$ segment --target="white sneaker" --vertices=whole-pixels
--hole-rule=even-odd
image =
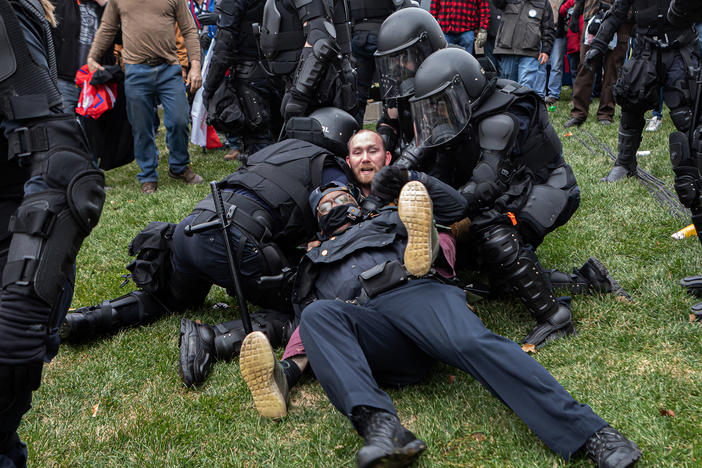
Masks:
[[[656,116],[653,116],[649,121],[647,127],[646,125],[645,131],[652,132],[658,131],[662,124],[662,119]]]

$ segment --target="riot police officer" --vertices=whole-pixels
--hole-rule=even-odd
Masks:
[[[344,0],[325,1],[321,0],[266,0],[260,32],[260,47],[266,58],[271,72],[285,78],[287,91],[283,98],[281,113],[286,120],[291,117],[305,115],[315,108],[326,106],[333,106],[354,114],[357,106],[355,75],[350,61],[351,53],[349,19]]]
[[[333,108],[321,108],[306,117],[291,118],[286,125],[286,139],[248,157],[247,163],[220,183],[226,210],[236,205],[229,230],[246,298],[255,304],[278,312],[253,316],[255,329],[264,329],[274,342],[282,343],[289,328],[289,291],[286,287],[290,269],[302,255],[297,246],[313,237],[316,230],[316,221],[307,208],[307,197],[321,182],[348,178],[347,165],[340,157],[346,154],[346,142],[358,128],[355,119],[346,112]],[[73,340],[86,339],[124,327],[145,323],[173,311],[179,311],[201,304],[214,283],[233,293],[234,288],[221,237],[204,232],[187,235],[188,227],[206,223],[217,217],[212,197],[208,194],[180,224],[154,222],[136,236],[130,246],[130,253],[138,258],[127,267],[139,289],[119,298],[69,313],[61,330],[62,339]],[[227,359],[237,352],[244,335],[240,320],[212,327],[182,319],[179,369],[187,386],[202,382],[215,359]]]
[[[0,190],[0,267],[2,271],[2,292],[0,298],[0,466],[26,466],[27,450],[16,432],[22,416],[31,406],[32,392],[40,386],[43,363],[51,360],[58,351],[57,329],[71,302],[77,253],[84,239],[98,222],[104,201],[104,175],[94,167],[85,135],[72,115],[60,114],[62,100],[56,83],[56,66],[49,23],[53,21],[53,7],[47,0],[0,0],[0,147],[3,153]]]
[[[259,59],[258,46],[252,29],[253,25],[262,22],[265,0],[223,0],[217,3],[216,11],[218,15],[215,42],[203,92],[203,98],[208,111],[208,120],[218,131],[241,136],[245,152],[254,153],[274,142],[278,135],[281,124],[278,112],[283,90],[283,84],[269,75]],[[229,75],[224,77],[228,69]]]
[[[377,48],[374,54],[379,77],[381,96],[384,104],[383,113],[377,124],[377,131],[382,137],[387,150],[397,156],[401,156],[396,163],[405,166],[416,165],[422,157],[422,149],[413,144],[414,134],[408,100],[414,93],[414,74],[423,60],[435,51],[447,47],[447,42],[439,24],[433,16],[422,8],[403,8],[390,15],[381,25],[377,38]]]
[[[513,292],[527,307],[538,323],[524,341],[538,346],[550,339],[574,332],[569,303],[556,299],[552,285],[536,257],[535,250],[547,234],[568,220],[579,206],[580,194],[573,171],[562,157],[561,143],[550,123],[544,104],[534,91],[508,80],[487,80],[477,60],[463,49],[447,48],[430,55],[417,70],[414,82],[415,95],[410,102],[418,144],[434,149],[447,168],[443,175],[444,180],[457,187],[466,199],[468,207],[466,214],[471,221],[469,242],[463,251],[470,251],[481,269],[489,275],[492,286]]]
[[[636,38],[631,57],[623,66],[613,89],[615,99],[622,109],[618,138],[618,154],[613,168],[602,181],[613,182],[636,174],[637,165],[636,156],[645,122],[644,113],[649,109],[658,107],[661,85],[663,89],[663,98],[670,109],[671,120],[678,130],[686,133],[692,126],[692,107],[694,91],[691,84],[691,72],[699,63],[697,33],[692,25],[678,26],[670,23],[666,16],[671,0],[615,0],[612,7],[607,12],[584,60],[586,66],[590,67],[607,52],[608,44],[622,22],[626,20],[629,9],[633,10]]]

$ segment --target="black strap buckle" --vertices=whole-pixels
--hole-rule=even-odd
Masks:
[[[10,160],[15,157],[22,158],[31,156],[32,151],[28,143],[30,140],[30,135],[28,127],[20,127],[11,131],[8,136],[8,143],[10,146],[8,154]]]

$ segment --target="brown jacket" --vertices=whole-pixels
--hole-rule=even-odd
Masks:
[[[175,29],[177,23],[184,38],[189,60],[200,61],[200,48],[196,27],[185,0],[109,0],[88,57],[98,60],[111,44],[116,33],[121,27],[123,42],[123,60],[129,64],[137,64],[157,60],[163,60],[170,64],[178,64]]]

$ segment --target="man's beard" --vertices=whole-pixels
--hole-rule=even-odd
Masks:
[[[357,171],[356,176],[358,183],[362,186],[369,186],[373,178],[378,171],[378,168],[374,165],[367,165],[365,166],[359,167]]]

